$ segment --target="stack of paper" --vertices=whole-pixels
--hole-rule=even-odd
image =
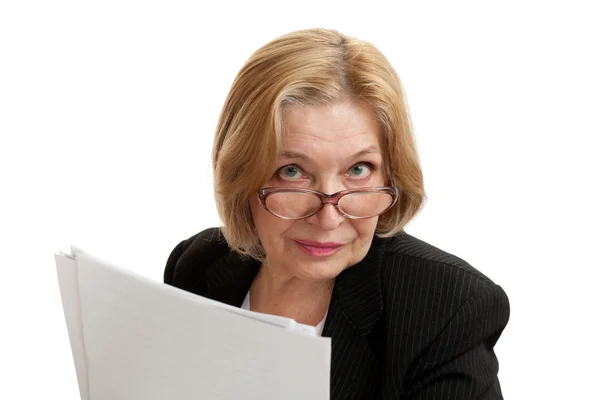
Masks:
[[[140,276],[112,265],[74,248],[71,254],[55,255],[63,305],[82,400],[247,399],[329,399],[330,339],[315,336],[315,328],[299,324],[293,320],[246,311],[204,298]]]

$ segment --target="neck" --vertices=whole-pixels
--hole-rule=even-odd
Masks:
[[[298,322],[310,325],[317,325],[324,317],[328,309],[334,285],[334,279],[318,281],[304,280],[282,273],[277,268],[273,268],[267,263],[263,263],[250,289],[250,309],[254,311],[291,318]]]

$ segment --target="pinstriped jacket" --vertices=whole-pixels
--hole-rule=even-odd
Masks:
[[[498,364],[493,348],[509,319],[509,302],[504,290],[463,260],[403,232],[393,238],[375,238],[367,255],[361,262],[343,271],[336,279],[323,333],[332,340],[331,380],[331,399],[502,399],[502,394],[497,376]],[[211,228],[193,236],[177,245],[169,257],[164,274],[164,283],[238,307],[241,305],[260,266],[257,261],[243,257],[230,250],[218,228]]]

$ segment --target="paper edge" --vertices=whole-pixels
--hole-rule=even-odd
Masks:
[[[76,258],[69,254],[62,253],[54,255],[55,259],[59,289],[61,293],[61,300],[74,364],[79,390],[81,400],[90,400],[88,367],[81,312],[81,307],[79,295],[79,285]],[[71,299],[74,304],[71,304],[67,299]]]

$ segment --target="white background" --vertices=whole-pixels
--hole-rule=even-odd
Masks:
[[[599,16],[592,1],[413,2],[281,1],[228,2],[120,1],[4,1],[0,7],[0,202],[1,266],[0,399],[77,399],[78,393],[52,255],[72,244],[160,281],[166,257],[179,241],[218,222],[212,198],[210,155],[213,133],[224,98],[237,71],[256,48],[279,35],[299,28],[330,27],[372,42],[388,56],[405,85],[419,147],[429,200],[420,215],[407,227],[407,231],[470,262],[506,289],[512,303],[511,321],[497,345],[503,391],[507,399],[586,399],[597,398],[598,360],[598,242],[600,99]]]

